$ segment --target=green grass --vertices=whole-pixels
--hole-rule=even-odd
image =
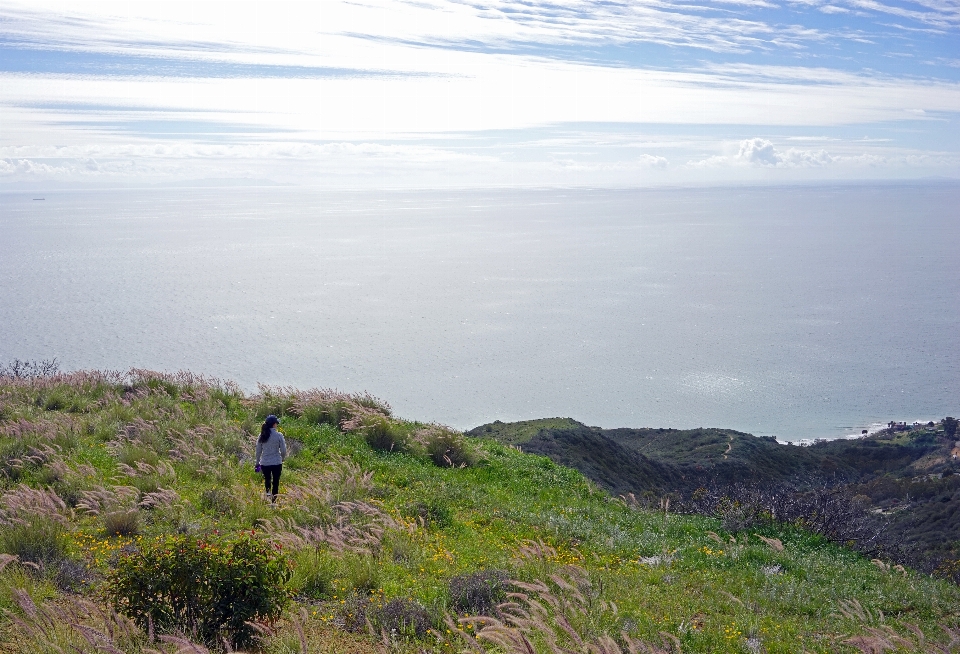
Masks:
[[[292,583],[300,601],[261,643],[264,652],[300,652],[301,635],[313,652],[340,642],[341,651],[375,651],[372,636],[347,632],[335,625],[352,626],[350,611],[368,610],[367,616],[390,615],[391,625],[425,606],[433,621],[429,634],[397,636],[393,646],[401,650],[458,651],[466,645],[442,618],[453,612],[449,583],[458,575],[498,569],[524,583],[546,582],[543,603],[563,597],[572,606],[584,603],[568,617],[573,629],[588,643],[609,635],[626,651],[626,637],[659,644],[667,633],[687,652],[745,652],[759,643],[766,652],[857,652],[853,637],[876,638],[871,629],[893,629],[904,642],[918,643],[913,626],[933,641],[945,641],[944,628],[960,628],[960,588],[918,573],[884,570],[857,554],[802,531],[771,526],[730,535],[713,519],[633,509],[604,493],[577,472],[490,439],[468,439],[473,466],[438,467],[415,437],[427,426],[390,417],[393,430],[409,436],[406,452],[372,450],[361,430],[351,432],[284,413],[281,430],[303,446],[284,466],[279,509],[262,500],[262,478],[253,472],[252,453],[263,411],[292,411],[297,403],[292,391],[272,390],[264,397],[246,397],[232,386],[185,375],[178,377],[141,373],[103,377],[79,373],[58,378],[0,382],[0,451],[12,450],[19,439],[64,444],[50,457],[0,482],[5,499],[21,486],[50,486],[72,505],[62,557],[85,563],[91,574],[85,595],[98,602],[98,577],[108,571],[121,552],[146,539],[176,531],[228,533],[252,529],[283,542],[295,566]],[[0,574],[0,588],[24,588],[36,601],[76,601],[58,590],[52,564],[32,569],[12,562]],[[0,619],[0,652],[46,651],[9,616],[24,615],[8,590],[2,591],[0,605],[12,612]],[[126,536],[112,536],[104,527],[104,516],[136,510],[139,525]],[[100,513],[81,510],[85,494],[107,491],[112,503]],[[542,644],[560,621],[555,611],[528,635]],[[159,488],[176,493],[173,498],[150,508],[140,504]],[[17,535],[16,526],[0,527],[0,544]],[[758,536],[781,540],[784,551],[777,551]],[[17,519],[12,507],[5,506],[7,522]],[[367,538],[361,548],[348,534]],[[553,578],[573,580],[568,589]],[[463,624],[468,633],[483,627]]]

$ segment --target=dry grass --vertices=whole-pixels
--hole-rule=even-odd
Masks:
[[[537,580],[529,583],[511,579],[508,583],[517,590],[507,594],[508,600],[498,605],[496,615],[484,615],[464,617],[455,622],[448,614],[445,621],[474,652],[486,652],[483,642],[492,644],[508,654],[543,654],[564,653],[603,654],[668,654],[681,652],[680,642],[676,636],[665,632],[661,633],[659,643],[645,642],[623,631],[616,638],[606,633],[588,635],[590,614],[618,612],[615,604],[591,596],[591,586],[585,570],[576,566],[565,566],[562,574],[551,575],[548,582]]]
[[[292,550],[323,546],[337,553],[351,552],[371,554],[379,551],[384,538],[388,531],[400,530],[401,526],[393,517],[377,507],[363,502],[340,502],[332,507],[334,518],[331,523],[312,526],[298,526],[292,517],[286,519],[279,517],[261,520],[260,524],[271,539]]]
[[[0,496],[0,526],[22,525],[38,518],[66,525],[72,516],[65,503],[53,489],[35,489],[22,484]]]
[[[15,636],[5,642],[5,651],[11,654],[64,654],[70,652],[103,652],[109,654],[210,654],[208,649],[181,636],[144,633],[129,619],[92,601],[76,596],[65,596],[56,602],[48,602],[38,606],[27,592],[15,588],[12,592],[20,612],[8,612],[7,617]]]

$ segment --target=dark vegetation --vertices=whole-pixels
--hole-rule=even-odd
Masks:
[[[721,517],[728,528],[752,526],[766,520],[799,525],[869,554],[960,580],[960,463],[957,459],[956,420],[949,417],[940,422],[914,426],[896,425],[862,439],[819,441],[804,447],[782,445],[774,438],[721,429],[603,429],[560,418],[510,423],[495,422],[472,429],[467,435],[493,438],[577,469],[606,490],[648,507],[658,506],[664,496],[671,496],[674,509]]]

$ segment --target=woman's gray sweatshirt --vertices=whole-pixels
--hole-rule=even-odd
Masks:
[[[275,429],[271,429],[271,433],[266,442],[261,443],[258,437],[256,448],[256,459],[254,463],[265,466],[280,465],[286,457],[287,452],[284,437],[282,433]]]

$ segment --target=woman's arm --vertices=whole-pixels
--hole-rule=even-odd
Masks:
[[[259,465],[260,463],[262,452],[262,444],[258,438],[256,446],[255,461],[255,465]]]
[[[280,448],[281,456],[282,460],[285,460],[287,455],[287,451],[284,437],[282,433],[278,432],[280,439]]]

